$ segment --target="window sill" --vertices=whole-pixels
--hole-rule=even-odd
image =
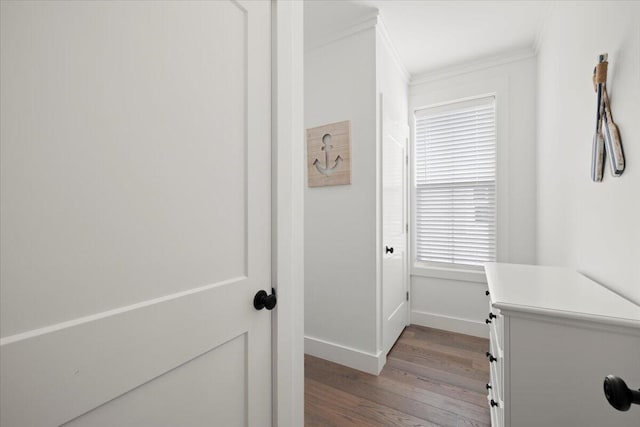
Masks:
[[[487,282],[484,268],[477,269],[466,268],[462,267],[458,268],[438,267],[422,263],[416,263],[412,266],[411,273],[412,276],[436,278],[486,284]]]

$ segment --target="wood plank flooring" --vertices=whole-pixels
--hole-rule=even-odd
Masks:
[[[489,348],[489,340],[418,326],[412,325],[407,327],[387,357],[387,363],[378,377],[311,356],[305,355],[305,426],[348,426],[400,426],[485,427],[490,425],[490,419],[485,386],[489,379],[489,364],[484,354]]]

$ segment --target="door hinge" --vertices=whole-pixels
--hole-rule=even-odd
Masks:
[[[406,301],[409,301],[409,293],[407,290],[406,295]]]
[[[409,159],[407,154],[405,157],[406,164],[408,167],[409,163]]]
[[[409,227],[407,222],[405,225],[405,229],[407,234],[409,233]]]

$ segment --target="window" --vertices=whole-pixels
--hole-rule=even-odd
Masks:
[[[417,262],[476,265],[496,259],[496,152],[495,97],[482,98],[415,111],[415,256]]]

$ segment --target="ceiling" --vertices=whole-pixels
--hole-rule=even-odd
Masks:
[[[357,16],[365,16],[378,10],[402,62],[412,75],[435,70],[521,49],[533,47],[549,7],[550,1],[468,1],[370,0],[332,1],[307,1],[305,1],[305,35],[326,31],[331,27],[344,26],[347,21],[355,22]]]

